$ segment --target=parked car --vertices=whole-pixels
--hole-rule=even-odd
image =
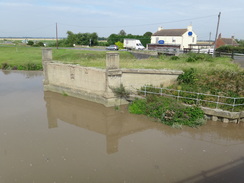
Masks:
[[[106,50],[118,50],[118,46],[116,45],[111,45],[107,47],[106,46]]]

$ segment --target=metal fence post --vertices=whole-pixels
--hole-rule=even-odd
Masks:
[[[218,95],[218,99],[216,103],[216,109],[218,109],[219,97]]]
[[[177,102],[178,100],[179,102],[180,95],[180,91],[182,90],[178,90]]]
[[[235,103],[236,99],[235,97],[234,100],[232,107],[232,113],[234,110],[235,105],[236,101]]]
[[[199,93],[197,93],[197,96],[196,105],[200,104],[199,103]]]
[[[145,86],[144,89],[144,96],[146,96],[147,88],[146,90],[147,86]]]

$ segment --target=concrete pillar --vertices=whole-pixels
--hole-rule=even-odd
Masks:
[[[42,50],[42,61],[51,61],[52,59],[52,49],[50,48],[45,48],[43,49]]]
[[[44,85],[48,85],[49,84],[48,69],[47,67],[48,63],[48,62],[52,61],[52,49],[50,48],[46,48],[42,49],[42,59],[43,71],[44,79],[43,83]]]
[[[119,69],[119,60],[120,62],[119,53],[117,52],[107,52],[106,57],[106,68],[107,70],[114,69]]]

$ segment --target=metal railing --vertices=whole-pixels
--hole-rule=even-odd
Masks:
[[[235,108],[239,108],[238,110],[242,109],[243,111],[244,101],[244,97],[235,98],[233,97],[229,97],[217,95],[202,93],[194,92],[164,88],[148,86],[143,86],[141,89],[137,89],[137,92],[146,96],[149,94],[172,97],[176,98],[179,102],[179,100],[187,104],[191,104],[201,105],[199,106],[214,108],[219,109],[223,109],[234,112]],[[223,106],[227,106],[228,107],[223,107]]]

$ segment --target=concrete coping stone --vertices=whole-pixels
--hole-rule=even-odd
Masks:
[[[221,117],[225,118],[232,119],[244,118],[244,111],[238,112],[232,112],[219,109],[213,109],[205,107],[201,107],[202,109],[205,113],[205,114],[210,115]]]
[[[183,73],[183,71],[175,70],[170,70],[162,69],[164,70],[160,69],[162,70],[152,69],[122,69],[120,70],[124,73],[134,73],[149,74],[163,74],[174,75],[178,75]]]
[[[62,63],[64,62],[56,61],[51,61],[53,62],[49,62],[49,64],[61,65],[65,65],[71,67],[78,67],[84,69],[98,70],[101,71],[106,72],[106,69],[92,67],[88,67],[82,66],[78,64]]]

